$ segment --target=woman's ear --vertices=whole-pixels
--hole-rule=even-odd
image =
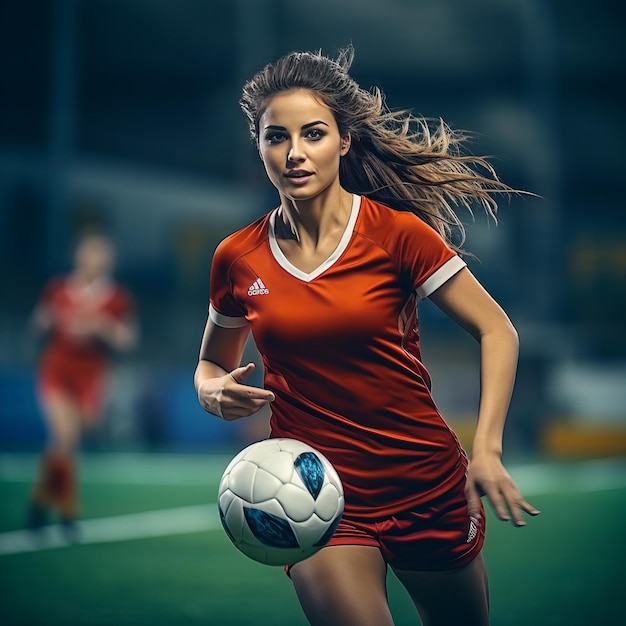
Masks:
[[[340,151],[341,156],[345,156],[348,152],[350,148],[351,144],[351,134],[348,132],[341,138]]]

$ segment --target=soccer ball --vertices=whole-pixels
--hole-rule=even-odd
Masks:
[[[275,438],[253,443],[235,456],[224,471],[218,490],[218,508],[224,529],[235,546],[253,560],[269,565],[281,565],[292,564],[312,556],[330,540],[342,516],[344,505],[343,487],[335,469],[325,456],[307,444],[293,439]]]

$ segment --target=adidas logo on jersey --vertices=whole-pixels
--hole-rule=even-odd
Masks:
[[[265,295],[269,294],[269,290],[264,284],[261,278],[257,278],[257,280],[249,287],[248,291],[248,295],[251,296],[261,295]]]

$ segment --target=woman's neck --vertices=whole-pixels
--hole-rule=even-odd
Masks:
[[[76,269],[71,273],[70,278],[71,282],[76,288],[81,289],[97,290],[108,286],[110,281],[109,276],[105,274],[93,275],[79,269]]]
[[[291,239],[306,247],[316,248],[323,242],[329,238],[334,239],[338,232],[343,233],[350,217],[352,206],[352,195],[339,187],[336,193],[322,194],[309,200],[297,201],[281,196],[281,204],[278,217],[285,227],[280,229],[279,239]]]

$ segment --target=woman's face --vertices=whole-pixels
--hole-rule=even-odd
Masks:
[[[111,271],[114,260],[114,253],[111,245],[105,238],[95,235],[86,237],[80,242],[76,250],[75,257],[75,262],[77,270],[87,278],[93,280],[97,278],[105,276]]]
[[[294,201],[312,199],[335,185],[339,186],[339,158],[348,152],[350,145],[349,136],[341,138],[332,110],[306,90],[299,89],[280,93],[271,98],[259,122],[259,152],[270,180],[281,194]]]

